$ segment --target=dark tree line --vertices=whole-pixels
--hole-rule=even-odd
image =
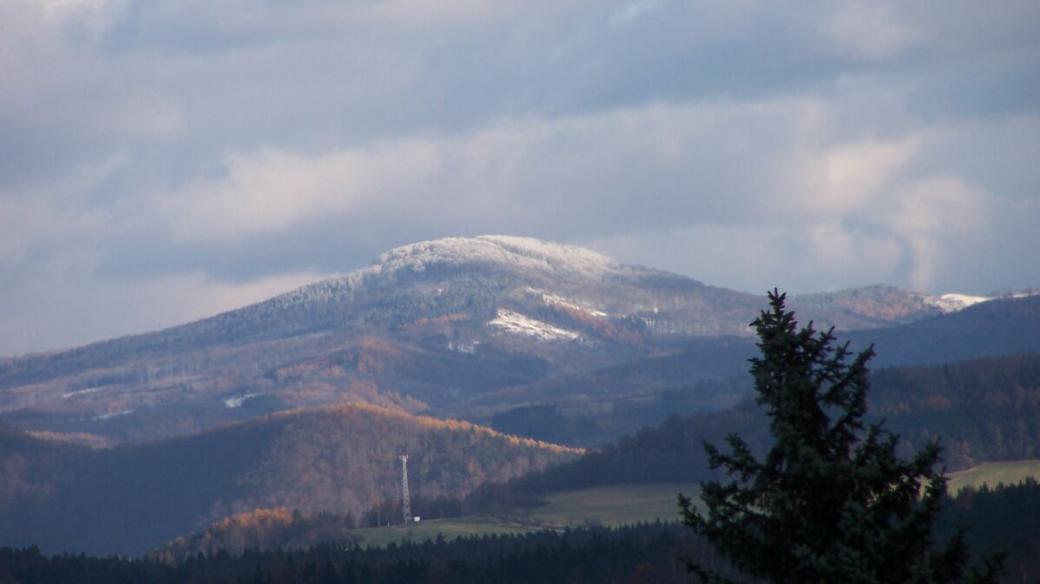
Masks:
[[[557,582],[580,581],[631,583],[690,582],[681,558],[696,559],[718,569],[725,566],[710,549],[677,523],[634,526],[621,529],[593,528],[565,532],[434,541],[365,549],[355,544],[322,545],[299,551],[249,551],[238,557],[224,552],[191,556],[173,565],[155,560],[77,555],[44,556],[37,548],[18,549],[0,548],[0,584],[128,582],[219,584],[302,582],[442,583],[455,582]],[[1036,536],[1040,518],[1040,485],[1033,480],[1017,485],[991,489],[967,489],[945,502],[936,529],[936,539],[945,540],[962,527],[970,527],[966,542],[981,553],[1005,549],[1008,555],[1006,583],[1031,584],[1040,581],[1040,538]]]
[[[35,548],[23,549],[0,548],[0,582],[33,584],[97,582],[212,583],[374,583],[592,582],[675,583],[688,581],[681,557],[692,556],[711,563],[711,552],[677,524],[655,523],[618,529],[596,528],[511,536],[493,536],[389,545],[384,548],[364,549],[356,544],[320,545],[304,551],[249,552],[237,557],[223,552],[211,555],[190,557],[174,565],[148,559],[100,558],[70,555],[46,557]]]
[[[1040,501],[1040,484],[1031,478],[1019,484],[963,489],[946,504],[944,513],[938,519],[936,532],[939,537],[950,537],[960,529],[967,528],[966,541],[972,548],[982,553],[1005,552],[1007,556],[1007,582],[1023,583],[1040,582]]]

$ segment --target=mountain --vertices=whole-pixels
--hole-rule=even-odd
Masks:
[[[142,442],[191,433],[284,410],[358,401],[416,412],[450,410],[469,417],[465,404],[485,394],[674,353],[683,343],[722,335],[747,337],[748,324],[764,304],[763,297],[706,285],[685,276],[622,263],[586,249],[516,237],[488,236],[472,238],[450,238],[407,245],[382,254],[372,265],[338,278],[322,281],[254,305],[167,330],[111,340],[69,350],[0,360],[0,421],[25,429],[92,435],[109,443]],[[941,313],[917,295],[888,288],[803,297],[793,303],[819,322],[847,329],[903,322]]]
[[[797,295],[792,297],[792,307],[799,312],[813,312],[823,309],[838,313],[846,312],[846,318],[858,319],[865,321],[863,325],[853,328],[867,328],[866,324],[871,323],[877,326],[882,326],[905,323],[936,315],[959,311],[972,305],[993,299],[988,297],[972,296],[957,294],[947,294],[935,296],[889,286],[876,285],[833,292]]]
[[[361,515],[382,502],[400,498],[400,454],[409,454],[410,489],[416,498],[461,497],[487,481],[502,481],[576,457],[581,451],[507,435],[464,422],[437,420],[360,403],[276,414],[252,421],[233,424],[194,436],[106,449],[91,449],[75,444],[57,443],[6,429],[0,435],[0,546],[37,544],[46,549],[109,553],[139,553],[222,518],[257,509],[281,507],[303,511]]]

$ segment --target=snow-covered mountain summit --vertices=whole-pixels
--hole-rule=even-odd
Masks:
[[[608,276],[653,271],[623,264],[610,257],[582,247],[544,241],[534,238],[499,235],[486,235],[474,237],[449,237],[403,245],[383,253],[370,265],[341,276],[310,284],[272,299],[265,304],[284,306],[330,301],[336,298],[353,297],[361,288],[391,284],[398,287],[407,280],[430,280],[440,276],[452,277],[482,271],[487,278],[508,275],[540,281],[583,282],[596,282]]]
[[[432,266],[454,267],[470,264],[486,265],[552,276],[595,279],[622,269],[622,265],[612,258],[582,247],[548,242],[532,238],[497,235],[489,235],[470,238],[454,237],[421,242],[398,247],[383,254],[376,260],[371,268],[385,273],[406,270],[414,272],[421,272]]]

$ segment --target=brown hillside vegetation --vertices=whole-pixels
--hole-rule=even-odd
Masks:
[[[415,495],[432,498],[467,494],[485,481],[500,482],[545,467],[553,457],[568,458],[581,454],[579,450],[504,434],[466,422],[410,415],[400,411],[361,403],[329,407],[303,413],[275,414],[271,420],[285,420],[265,462],[242,478],[254,494],[238,505],[229,505],[228,511],[235,513],[259,507],[284,507],[359,514],[398,492],[400,472],[397,455],[410,454],[409,469]]]
[[[360,515],[383,500],[399,496],[400,472],[398,454],[409,454],[410,485],[414,497],[462,497],[486,481],[503,481],[577,456],[581,451],[506,435],[468,423],[425,418],[371,405],[353,404],[275,414],[258,420],[230,425],[197,435],[141,445],[96,450],[46,442],[50,464],[27,467],[19,461],[40,459],[26,450],[43,450],[43,442],[14,432],[0,444],[6,462],[19,473],[3,490],[9,504],[0,513],[0,545],[38,543],[46,550],[70,550],[97,553],[137,553],[221,519],[261,508],[283,508]]]
[[[328,513],[314,513],[284,508],[259,509],[225,518],[209,526],[200,533],[181,537],[151,555],[168,562],[180,561],[194,554],[209,556],[225,551],[234,556],[240,556],[247,550],[302,549],[328,542],[358,541],[356,536],[352,536],[349,522],[344,517]]]

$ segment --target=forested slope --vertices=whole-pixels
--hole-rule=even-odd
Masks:
[[[937,437],[943,440],[947,469],[952,471],[988,461],[1040,458],[1040,353],[1004,357],[983,358],[944,366],[882,369],[873,375],[869,415],[876,420],[884,419],[886,428],[901,435],[908,452]],[[518,480],[510,486],[490,485],[473,496],[478,505],[502,498],[530,498],[539,492],[608,484],[666,482],[700,480],[710,476],[703,441],[721,443],[728,433],[737,432],[756,449],[763,450],[769,438],[765,419],[754,402],[746,400],[727,411],[671,417],[662,425],[647,427],[609,447],[593,452],[578,460]]]
[[[721,569],[722,561],[688,529],[676,523],[633,526],[617,529],[596,528],[532,534],[418,542],[367,550],[351,544],[321,545],[307,550],[251,552],[238,556],[222,553],[190,558],[173,565],[150,559],[92,558],[80,556],[43,557],[36,549],[0,549],[0,582],[43,584],[76,584],[80,582],[229,583],[397,583],[570,582],[683,583],[691,581],[680,558],[688,557]],[[968,527],[968,544],[976,554],[1000,549],[1008,554],[1007,584],[1033,584],[1040,575],[1040,555],[1035,535],[1040,507],[1040,486],[1034,481],[1006,488],[965,491],[947,503],[934,533],[942,541],[961,527]]]
[[[98,553],[138,553],[224,517],[258,508],[281,507],[359,515],[386,498],[399,497],[400,454],[408,454],[412,489],[417,497],[461,497],[486,481],[503,481],[576,456],[578,451],[501,434],[472,424],[414,416],[369,405],[350,405],[278,414],[189,437],[142,445],[100,450],[46,443],[13,433],[3,440],[3,464],[18,468],[33,460],[16,478],[4,473],[6,504],[0,508],[0,543],[26,545],[33,542],[48,550],[71,550]]]

